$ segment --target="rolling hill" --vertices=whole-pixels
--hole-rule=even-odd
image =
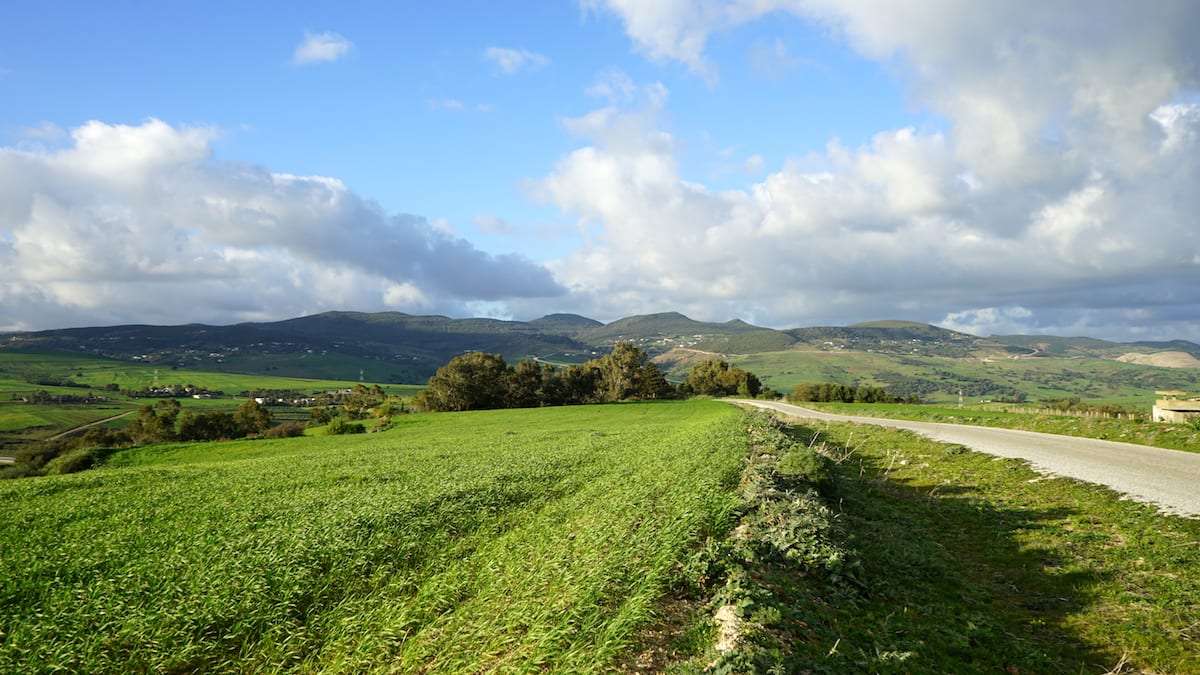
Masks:
[[[0,349],[85,354],[178,368],[264,374],[405,383],[423,383],[437,368],[467,350],[499,353],[511,362],[535,356],[553,362],[577,362],[605,352],[617,341],[631,341],[647,351],[672,376],[683,377],[697,360],[721,357],[753,372],[778,391],[789,391],[796,383],[810,381],[875,384],[902,394],[917,393],[927,400],[950,400],[959,396],[1003,400],[1073,397],[1143,403],[1157,389],[1200,390],[1200,370],[1194,366],[1200,345],[1181,340],[1153,343],[1118,343],[1090,338],[1037,335],[976,336],[918,322],[878,321],[847,326],[823,326],[776,330],[741,321],[701,322],[675,312],[630,316],[607,324],[575,314],[553,314],[529,321],[411,315],[402,313],[331,312],[275,322],[214,326],[195,324],[179,326],[134,325],[27,332],[0,336]]]

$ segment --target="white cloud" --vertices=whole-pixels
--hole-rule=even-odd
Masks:
[[[465,109],[464,103],[456,99],[431,99],[426,101],[426,106],[431,110],[440,110],[461,111]]]
[[[361,198],[336,179],[275,173],[258,166],[219,161],[211,158],[212,128],[176,128],[153,118],[136,127],[90,122],[71,131],[72,145],[59,150],[0,148],[0,314],[0,327],[18,329],[132,321],[167,323],[282,318],[325,309],[401,307],[413,311],[458,311],[471,302],[558,295],[562,290],[546,269],[517,255],[487,255],[445,228],[416,216],[387,214],[376,204]]]
[[[831,140],[825,152],[799,158],[745,189],[719,192],[683,179],[676,165],[676,140],[662,131],[652,109],[617,102],[563,124],[586,139],[585,146],[564,157],[533,193],[582,219],[595,233],[590,247],[555,264],[559,278],[604,310],[650,311],[680,309],[708,318],[755,316],[774,325],[853,321],[893,316],[984,325],[979,308],[1025,308],[1031,315],[1008,311],[995,318],[1010,327],[1092,329],[1094,334],[1145,334],[1140,324],[1153,322],[1161,334],[1199,338],[1200,220],[1200,106],[1183,102],[1200,89],[1200,56],[1189,28],[1200,24],[1200,4],[1179,0],[1136,6],[1114,0],[1100,3],[1018,1],[983,5],[945,0],[898,4],[887,0],[806,0],[662,1],[583,0],[584,9],[617,15],[636,49],[655,61],[677,61],[712,82],[717,74],[703,51],[710,36],[779,11],[820,24],[865,56],[885,63],[907,86],[910,100],[944,117],[945,131],[882,130],[862,147],[849,148]],[[758,56],[788,59],[786,44],[761,45]]]
[[[660,129],[652,107],[627,110],[609,107],[563,124],[586,138],[586,145],[565,156],[530,192],[597,230],[590,245],[551,265],[557,276],[594,315],[604,317],[676,309],[703,318],[751,317],[778,326],[898,317],[976,326],[987,325],[977,307],[1024,307],[1036,315],[1008,312],[1001,317],[1015,333],[1018,324],[1082,328],[1106,321],[1092,333],[1130,332],[1129,313],[1151,303],[1161,326],[1198,338],[1185,316],[1200,308],[1194,257],[1200,246],[1200,197],[1194,189],[1200,162],[1191,114],[1158,113],[1192,129],[1176,129],[1141,159],[1146,171],[1136,183],[1094,172],[1078,177],[1071,162],[1043,167],[1049,178],[1029,183],[980,182],[970,177],[974,171],[945,136],[906,129],[878,134],[869,145],[851,149],[832,142],[824,155],[789,164],[744,190],[715,191],[681,177],[675,139]],[[1045,316],[1081,306],[1077,321],[1052,323]]]
[[[977,308],[951,313],[936,323],[949,329],[980,336],[1018,334],[1029,329],[1028,321],[1035,316],[1033,312],[1024,307],[999,307]]]
[[[710,0],[580,0],[580,6],[586,11],[599,12],[604,9],[617,15],[638,50],[657,62],[672,60],[682,62],[693,72],[714,82],[717,70],[703,54],[709,34],[718,27],[729,25],[729,6]]]
[[[313,33],[306,30],[304,39],[294,50],[291,62],[295,65],[305,65],[326,62],[335,62],[347,55],[355,47],[352,42],[339,34],[333,32]]]
[[[487,48],[483,52],[483,57],[497,66],[501,72],[507,75],[514,75],[524,69],[536,70],[549,64],[549,58],[543,55],[523,49],[504,48],[492,46]]]

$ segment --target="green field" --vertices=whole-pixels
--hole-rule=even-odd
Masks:
[[[798,384],[808,382],[834,382],[848,385],[859,383],[884,387],[902,396],[907,394],[906,386],[922,387],[921,400],[931,402],[950,402],[958,400],[958,390],[963,389],[967,402],[996,398],[1005,393],[1020,392],[1030,401],[1076,396],[1094,403],[1111,403],[1149,408],[1155,398],[1155,390],[1171,389],[1200,392],[1200,373],[1193,369],[1145,366],[1098,358],[997,358],[991,360],[926,356],[905,356],[846,350],[787,350],[730,357],[734,365],[758,374],[764,384],[786,394]]]
[[[399,416],[389,431],[366,435],[150,446],[120,451],[98,470],[0,483],[0,672],[305,672],[701,672],[716,662],[715,672],[1043,673],[1200,673],[1200,520],[1164,516],[1097,486],[1038,476],[1024,465],[878,427],[840,424],[779,430],[724,403],[699,400]],[[716,649],[719,633],[735,626],[729,651]],[[804,459],[815,447],[826,458],[816,465]]]
[[[83,356],[79,357],[61,354],[36,354],[17,352],[0,352],[0,397],[11,391],[28,392],[38,388],[67,393],[78,393],[80,389],[63,387],[44,387],[26,382],[27,377],[48,375],[65,378],[98,389],[115,382],[121,389],[135,390],[150,387],[157,381],[162,385],[187,384],[223,391],[230,395],[257,388],[270,389],[293,389],[303,391],[350,387],[358,383],[355,379],[325,379],[285,377],[179,369]],[[390,393],[413,393],[419,385],[381,385]]]
[[[66,354],[38,354],[18,352],[0,352],[0,437],[0,441],[21,442],[43,439],[70,429],[135,410],[154,399],[129,399],[116,393],[103,391],[106,385],[115,384],[122,390],[141,390],[155,385],[191,385],[225,393],[226,397],[233,397],[244,391],[259,389],[291,390],[304,393],[319,392],[353,387],[357,381],[281,377],[165,368],[148,365]],[[92,392],[111,399],[102,403],[49,405],[23,403],[18,398],[30,396],[35,390],[44,390],[52,395],[79,396]],[[184,407],[232,411],[240,402],[232,398],[200,399],[183,398]],[[420,385],[391,385],[381,385],[388,394],[409,397],[421,389]],[[35,383],[46,380],[67,381],[83,386],[56,386]]]
[[[678,582],[679,566],[709,536],[723,537],[737,518],[733,490],[747,445],[740,411],[716,402],[666,403],[402,416],[389,432],[353,437],[321,437],[136,448],[114,455],[107,467],[76,474],[6,482],[0,485],[0,656],[1,672],[457,672],[508,671],[603,672],[631,646],[637,629],[651,619],[661,597]]]

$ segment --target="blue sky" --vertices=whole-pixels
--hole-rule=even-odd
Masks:
[[[578,3],[9,3],[0,9],[0,266],[0,330],[114,323],[267,320],[334,309],[532,318],[560,310],[610,320],[637,313],[677,310],[709,321],[738,318],[781,328],[901,317],[979,333],[1047,332],[1127,339],[1200,339],[1200,199],[1196,195],[1200,10],[1195,3],[1161,1],[1135,12],[1118,2],[911,3],[903,8],[871,0],[652,1],[588,0]]]

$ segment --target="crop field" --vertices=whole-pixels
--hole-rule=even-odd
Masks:
[[[17,352],[0,352],[0,396],[6,391],[19,391],[26,392],[39,388],[66,393],[79,393],[78,388],[39,386],[25,381],[29,377],[50,376],[62,378],[98,389],[110,384],[116,384],[122,389],[140,389],[152,386],[156,380],[162,385],[189,384],[232,394],[257,388],[270,389],[320,390],[335,387],[351,387],[358,383],[356,379],[321,379],[284,377],[179,369],[89,357],[58,354],[36,354]],[[388,393],[411,394],[421,387],[414,385],[382,385]],[[357,370],[347,374],[357,375]]]
[[[742,412],[723,403],[697,401],[401,416],[392,430],[379,434],[143,447],[117,453],[105,467],[77,474],[4,482],[0,494],[0,672],[455,672],[514,671],[599,672],[609,670],[678,578],[680,565],[710,537],[721,537],[733,527],[739,503],[733,491],[748,446]]]
[[[12,441],[22,442],[43,439],[63,431],[128,412],[153,401],[148,399],[131,400],[103,390],[106,385],[114,384],[124,390],[137,390],[151,387],[156,381],[162,385],[190,385],[223,392],[228,396],[257,389],[291,390],[306,393],[353,387],[358,382],[294,378],[174,369],[68,354],[37,354],[17,352],[0,352],[0,434]],[[101,403],[47,404],[30,405],[19,401],[20,397],[31,395],[36,390],[43,390],[54,396],[79,396],[92,392],[111,399]],[[194,400],[185,398],[181,400],[185,407],[212,410],[233,411],[240,402],[227,398]],[[389,395],[411,396],[421,389],[420,385],[391,385],[381,385]],[[62,386],[38,382],[69,382],[76,386]]]

